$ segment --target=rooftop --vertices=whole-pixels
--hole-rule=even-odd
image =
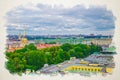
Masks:
[[[60,44],[38,44],[36,45],[37,49],[47,48],[55,46],[60,46]]]

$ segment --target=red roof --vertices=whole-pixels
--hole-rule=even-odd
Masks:
[[[60,44],[38,44],[36,45],[37,49],[47,48],[55,46],[60,46]]]

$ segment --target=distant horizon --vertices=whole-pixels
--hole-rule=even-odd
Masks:
[[[57,36],[61,35],[60,36],[65,35],[69,36],[67,35],[71,36],[70,35],[72,36],[73,35],[78,35],[91,36],[114,36],[111,34],[95,34],[89,33],[91,34],[50,34],[52,35],[48,34],[26,34],[26,36]],[[9,35],[20,35],[18,34],[6,34]],[[22,35],[24,34],[19,34]]]

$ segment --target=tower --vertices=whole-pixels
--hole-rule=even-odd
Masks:
[[[26,28],[24,28],[23,37],[21,39],[21,43],[24,47],[28,42],[28,41],[26,37]]]
[[[23,38],[24,37],[25,39],[26,35],[26,28],[24,28]]]

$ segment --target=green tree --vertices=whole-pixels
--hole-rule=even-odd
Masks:
[[[62,60],[58,54],[55,58],[54,64],[58,64],[58,63],[62,62]]]
[[[46,62],[46,59],[45,54],[41,53],[43,52],[37,51],[29,51],[28,56],[28,65],[36,67],[35,68],[35,70],[42,68]]]
[[[75,51],[76,50],[72,49],[68,51],[68,55],[69,53],[71,57],[75,57]]]
[[[25,48],[29,49],[30,50],[37,50],[37,49],[33,43],[30,44],[25,46]]]
[[[50,52],[46,52],[45,54],[47,61],[47,63],[50,64],[48,65],[53,64],[53,60],[52,56]]]
[[[73,45],[71,44],[65,43],[67,44],[63,44],[61,47],[63,50],[64,51],[66,52],[73,48]]]
[[[65,59],[65,55],[63,50],[61,49],[59,49],[58,52],[59,57],[62,59],[63,62]]]
[[[42,68],[46,63],[50,65],[53,64],[57,64],[70,59],[70,57],[83,58],[88,56],[93,53],[98,51],[98,52],[102,50],[102,48],[100,46],[92,44],[91,45],[81,44],[75,44],[77,45],[69,44],[64,44],[61,46],[56,46],[48,48],[40,49],[42,50],[37,50],[34,44],[28,44],[30,45],[26,45],[23,49],[17,50],[13,52],[6,52],[6,57],[8,60],[6,63],[6,67],[10,72],[11,73],[15,73],[20,74],[26,70],[26,69],[37,70]]]

